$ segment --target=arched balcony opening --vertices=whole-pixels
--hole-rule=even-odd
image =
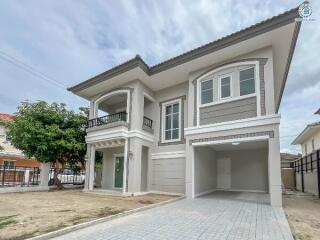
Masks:
[[[107,125],[117,126],[120,125],[127,125],[129,122],[129,109],[130,105],[129,92],[128,90],[119,90],[104,95],[95,100],[93,104],[93,118],[89,120],[88,127],[90,128],[98,126]]]

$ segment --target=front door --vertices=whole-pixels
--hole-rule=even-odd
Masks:
[[[231,187],[231,162],[230,158],[220,158],[222,159],[217,159],[217,188],[220,189],[230,189]]]
[[[124,161],[124,157],[122,156],[117,156],[115,159],[115,174],[114,187],[117,188],[122,188],[123,186],[123,175]]]

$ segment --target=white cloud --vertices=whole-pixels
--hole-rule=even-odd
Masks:
[[[88,1],[65,0],[57,1],[50,0],[46,1],[31,0],[27,1],[10,0],[0,2],[0,49],[40,70],[65,85],[70,86],[86,79],[139,54],[144,58],[149,65],[153,65],[199,46],[207,43],[297,6],[302,1],[277,1],[273,0],[235,1],[231,0],[221,1],[203,0],[195,1],[191,0],[135,1],[106,1],[102,0]],[[320,38],[319,24],[320,18],[314,22],[304,23],[300,34],[281,106],[282,119],[281,126],[281,145],[283,149],[295,149],[289,144],[306,123],[316,120],[312,114],[319,105],[319,82],[320,68],[317,61]],[[1,84],[0,101],[0,112],[14,112],[17,104],[27,98],[32,100],[41,99],[51,101],[66,102],[72,109],[88,103],[62,89],[35,77],[0,59]],[[319,16],[320,6],[318,2],[312,2],[314,11],[313,17]]]

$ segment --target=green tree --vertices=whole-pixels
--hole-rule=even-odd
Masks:
[[[63,166],[57,171],[55,171],[54,178],[55,183],[59,189],[64,188],[57,176],[67,166],[72,168],[76,168],[84,164],[86,151],[85,136],[85,131],[84,126],[87,120],[87,115],[83,107],[79,113],[67,110],[64,104],[53,103],[49,104],[43,101],[38,101],[33,103],[25,102],[21,103],[15,116],[15,119],[7,124],[8,134],[9,139],[14,146],[22,151],[29,158],[33,157],[43,163],[49,163]]]

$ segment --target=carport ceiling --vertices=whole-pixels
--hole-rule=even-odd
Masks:
[[[241,150],[258,149],[268,148],[268,143],[265,139],[264,141],[255,141],[241,142],[237,142],[241,144],[235,145],[234,145],[231,143],[219,144],[209,145],[210,147],[216,151],[232,151]]]

